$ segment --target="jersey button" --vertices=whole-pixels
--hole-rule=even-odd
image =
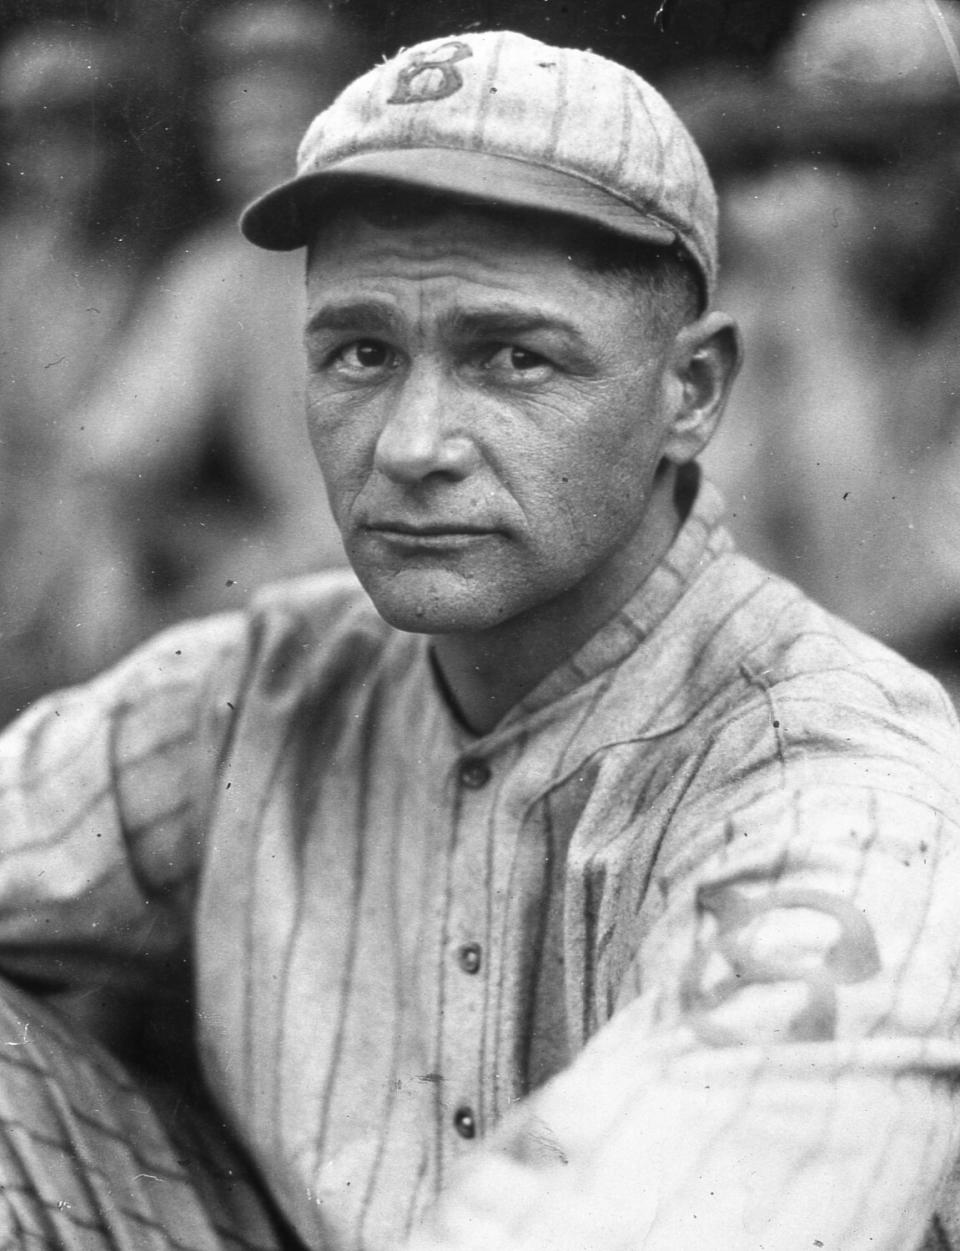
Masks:
[[[459,770],[459,776],[461,784],[468,789],[480,789],[489,782],[491,775],[490,766],[482,759],[467,759],[461,763]]]
[[[475,1137],[476,1133],[476,1123],[474,1113],[469,1107],[463,1106],[458,1109],[454,1115],[454,1125],[457,1133],[464,1139],[471,1139]]]
[[[471,942],[462,945],[458,951],[458,962],[461,969],[467,974],[476,974],[481,966],[481,948],[479,943]]]

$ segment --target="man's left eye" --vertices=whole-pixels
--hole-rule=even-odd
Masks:
[[[505,344],[500,346],[488,356],[486,363],[486,368],[503,370],[515,373],[528,373],[536,370],[549,368],[549,363],[542,355],[529,349],[513,345]]]

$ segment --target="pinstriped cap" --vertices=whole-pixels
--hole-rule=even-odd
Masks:
[[[358,179],[386,180],[457,194],[493,203],[565,215],[659,246],[677,243],[694,262],[709,300],[716,278],[716,197],[705,163],[691,136],[663,97],[637,74],[592,52],[552,47],[514,32],[476,33],[426,42],[406,50],[353,82],[311,124],[299,148],[296,177],[260,197],[242,214],[241,229],[253,243],[282,251],[307,244],[322,216],[322,199],[336,184]]]

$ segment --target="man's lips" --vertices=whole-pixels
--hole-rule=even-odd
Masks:
[[[466,548],[492,536],[496,531],[496,527],[453,521],[413,522],[397,519],[368,522],[360,530],[370,538],[387,544],[398,550],[429,552],[449,551]]]
[[[401,535],[416,538],[426,538],[469,535],[484,535],[492,532],[493,527],[462,523],[454,521],[446,522],[416,523],[398,520],[387,520],[367,523],[363,528],[369,531],[391,535]]]

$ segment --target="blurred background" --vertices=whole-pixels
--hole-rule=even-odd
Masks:
[[[554,42],[585,46],[629,64],[660,87],[685,118],[707,154],[721,195],[723,243],[720,302],[743,323],[748,362],[706,469],[723,488],[740,545],[828,606],[932,670],[960,697],[960,4],[957,0],[590,0],[419,0],[415,6],[379,0],[7,0],[0,12],[0,723],[47,688],[85,678],[156,628],[185,615],[237,607],[264,580],[343,561],[303,429],[300,339],[303,257],[261,253],[240,241],[235,224],[241,205],[289,171],[304,125],[357,71],[406,44],[471,28],[509,27]]]

